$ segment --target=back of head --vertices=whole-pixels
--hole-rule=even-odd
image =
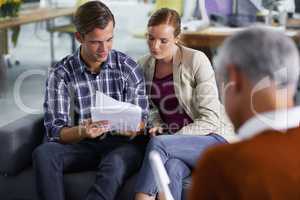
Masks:
[[[79,33],[83,35],[88,33],[92,31],[96,28],[104,29],[112,20],[114,26],[115,24],[115,20],[113,15],[109,8],[106,5],[99,1],[90,1],[80,6],[77,10],[74,17],[74,22],[76,29]]]
[[[297,82],[299,75],[299,56],[297,48],[293,40],[282,33],[263,27],[252,27],[229,38],[225,41],[216,59],[216,66],[218,71],[223,74],[226,74],[225,66],[232,64],[240,71],[254,84],[267,77],[279,88],[284,88],[288,86],[292,86],[296,88]]]

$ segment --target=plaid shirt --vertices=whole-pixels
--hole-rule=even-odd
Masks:
[[[90,107],[95,105],[95,94],[97,90],[119,101],[127,102],[139,105],[142,109],[142,120],[146,121],[148,114],[148,101],[145,90],[145,83],[142,71],[137,63],[132,59],[123,53],[113,50],[109,54],[107,61],[101,65],[100,73],[94,74],[87,70],[87,67],[80,57],[80,47],[74,54],[66,57],[56,64],[54,68],[49,73],[46,85],[46,90],[44,106],[45,118],[44,124],[45,124],[48,141],[59,141],[60,133],[61,128],[74,126],[79,124],[80,121],[91,117]]]

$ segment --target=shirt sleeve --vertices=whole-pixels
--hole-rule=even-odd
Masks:
[[[54,142],[58,142],[60,138],[60,130],[64,127],[68,126],[69,118],[69,111],[70,99],[66,82],[61,74],[58,70],[52,70],[49,75],[46,84],[46,91],[44,105],[44,123],[46,130],[48,141]]]
[[[126,83],[128,87],[127,86],[128,91],[126,91],[126,99],[127,99],[132,103],[139,106],[142,110],[142,121],[145,122],[147,121],[148,117],[149,105],[148,98],[146,94],[145,80],[143,74],[141,67],[134,61],[130,59],[125,60],[125,64],[130,66],[131,70],[128,72],[127,83]]]

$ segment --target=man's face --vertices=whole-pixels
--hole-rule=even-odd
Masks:
[[[108,55],[112,48],[113,38],[113,32],[114,28],[113,23],[111,20],[106,27],[104,29],[96,28],[92,31],[82,36],[81,35],[77,37],[79,41],[81,44],[81,52],[82,56],[86,59],[88,59],[84,61],[91,63],[100,63],[100,64],[107,60]]]

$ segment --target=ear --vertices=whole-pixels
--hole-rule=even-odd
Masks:
[[[180,33],[179,35],[175,37],[175,43],[178,44],[180,40]]]
[[[76,39],[79,43],[83,43],[83,37],[79,32],[75,32],[75,37]]]
[[[229,82],[233,84],[233,86],[237,92],[240,92],[243,88],[243,76],[241,72],[237,69],[236,65],[232,64],[231,64],[227,66],[228,76]]]

